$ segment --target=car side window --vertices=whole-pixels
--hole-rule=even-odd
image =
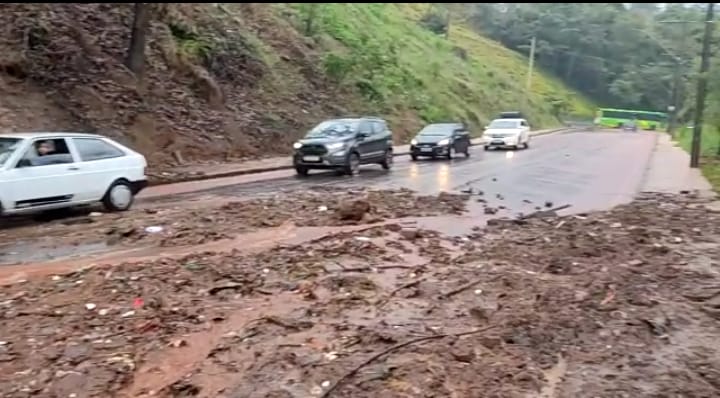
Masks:
[[[363,122],[359,125],[358,130],[359,132],[367,135],[371,135],[373,133],[373,129],[370,122]]]
[[[386,129],[385,123],[380,121],[375,121],[371,124],[373,124],[373,133],[378,134],[383,133]]]
[[[69,150],[67,143],[65,139],[39,139],[34,141],[19,163],[17,167],[34,167],[61,164],[67,164],[75,162]]]
[[[73,141],[82,161],[89,161],[113,158],[121,157],[125,155],[121,150],[102,140],[93,138],[73,138]]]

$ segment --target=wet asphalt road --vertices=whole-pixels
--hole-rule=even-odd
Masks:
[[[483,191],[482,197],[492,206],[503,206],[515,212],[527,213],[548,202],[558,205],[571,204],[574,212],[604,209],[631,200],[640,188],[657,136],[649,132],[600,131],[596,132],[568,132],[535,137],[527,150],[498,150],[486,151],[480,146],[471,147],[471,158],[460,157],[452,160],[421,160],[414,162],[406,156],[398,157],[392,170],[386,171],[375,165],[364,166],[356,177],[338,176],[331,172],[316,172],[305,178],[296,177],[293,171],[268,173],[275,178],[210,188],[200,191],[141,200],[137,204],[146,205],[180,201],[206,200],[210,197],[233,198],[239,199],[301,189],[310,189],[321,186],[385,188],[410,188],[422,194],[436,194],[442,191],[461,191],[470,189],[474,192]]]

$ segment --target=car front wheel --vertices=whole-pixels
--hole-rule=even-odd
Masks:
[[[381,167],[382,165],[383,169],[388,170],[392,167],[394,159],[393,153],[390,149],[385,152],[385,157],[383,161],[381,163]]]
[[[360,163],[360,159],[358,154],[354,152],[349,155],[346,166],[345,167],[345,173],[349,175],[354,175],[358,173]]]
[[[134,195],[131,186],[127,181],[121,180],[115,182],[111,185],[102,201],[104,206],[107,210],[113,212],[129,210],[134,201]]]

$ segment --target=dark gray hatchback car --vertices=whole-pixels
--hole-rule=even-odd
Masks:
[[[362,118],[348,118],[327,120],[322,122],[309,131],[305,137],[294,144],[293,164],[298,174],[305,177],[311,169],[333,169],[346,174],[356,174],[361,164],[379,164],[385,169],[390,169],[393,162],[393,140],[392,133],[384,119],[369,117]]]
[[[416,160],[420,157],[430,157],[434,158],[441,157],[452,159],[454,154],[461,153],[468,157],[470,156],[470,150],[471,142],[469,134],[464,124],[460,123],[437,123],[425,126],[411,141],[410,149],[411,159]]]

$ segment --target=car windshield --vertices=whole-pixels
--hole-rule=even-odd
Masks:
[[[311,130],[306,136],[306,138],[314,138],[337,137],[345,136],[354,133],[357,129],[359,123],[357,120],[347,119],[341,119],[337,120],[331,120],[322,122]]]
[[[21,140],[17,138],[4,137],[0,137],[0,165],[4,165],[5,163],[15,150],[20,142]]]
[[[519,124],[519,122],[518,121],[510,120],[494,120],[489,126],[489,128],[494,129],[508,129],[517,128]]]
[[[418,135],[423,136],[446,136],[450,135],[453,131],[453,125],[447,125],[437,124],[435,125],[429,125],[425,127],[420,131]]]

